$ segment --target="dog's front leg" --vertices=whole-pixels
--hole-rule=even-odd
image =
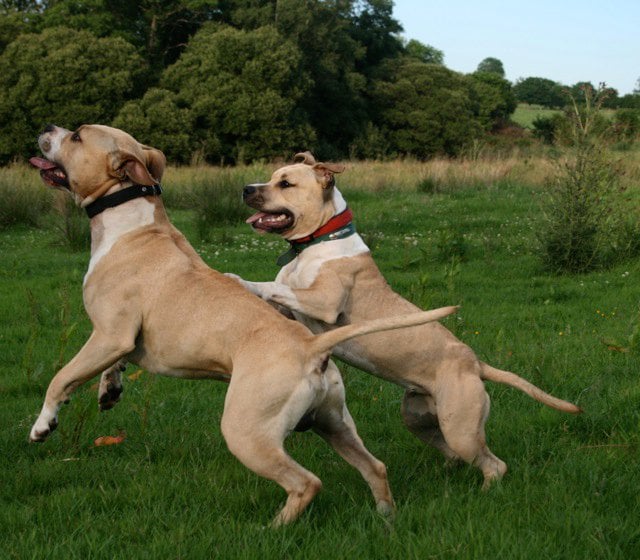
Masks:
[[[49,384],[42,409],[38,418],[31,429],[30,440],[36,442],[43,441],[57,426],[57,417],[59,408],[62,403],[68,400],[72,392],[79,386],[92,378],[102,371],[111,366],[134,349],[135,345],[133,337],[120,339],[94,330],[89,339],[72,360],[57,373]]]
[[[278,304],[317,320],[330,324],[336,323],[348,297],[350,286],[345,286],[337,275],[330,272],[320,273],[309,288],[295,289],[278,282],[253,282],[247,281],[235,275],[227,274],[228,276],[233,277],[247,289],[267,301]]]

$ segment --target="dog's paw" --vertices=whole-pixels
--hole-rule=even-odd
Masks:
[[[40,419],[38,419],[32,428],[29,438],[31,442],[38,443],[44,442],[51,433],[57,428],[58,422],[56,418],[54,418],[45,424],[44,423],[40,423]]]
[[[115,406],[120,399],[124,388],[120,385],[109,384],[104,392],[99,395],[98,403],[100,411],[104,411],[109,410]]]
[[[238,275],[237,275],[233,273],[227,272],[223,274],[225,276],[235,280],[241,283],[243,283],[243,279]]]

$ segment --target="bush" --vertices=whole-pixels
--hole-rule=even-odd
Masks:
[[[564,150],[564,160],[558,164],[558,170],[549,188],[544,225],[540,233],[543,251],[543,259],[547,267],[555,272],[581,273],[612,264],[638,253],[638,243],[633,241],[639,236],[637,220],[632,220],[628,208],[624,208],[624,201],[620,195],[619,179],[621,174],[608,155],[602,134],[598,134],[599,113],[605,96],[603,89],[596,92],[585,90],[585,103],[581,108],[573,98],[573,111],[570,115],[572,146]]]

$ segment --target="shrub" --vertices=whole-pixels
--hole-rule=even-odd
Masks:
[[[559,160],[557,172],[550,185],[544,224],[540,234],[543,250],[543,259],[547,267],[556,272],[578,273],[609,265],[637,253],[639,245],[632,240],[638,236],[636,221],[631,221],[628,209],[624,209],[619,182],[621,173],[608,154],[602,135],[597,133],[599,113],[607,91],[585,89],[585,104],[580,107],[572,96],[573,110],[570,115],[572,146],[564,150],[563,159]]]

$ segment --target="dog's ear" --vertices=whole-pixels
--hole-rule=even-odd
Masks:
[[[112,165],[113,173],[118,179],[123,180],[127,178],[136,184],[151,186],[159,183],[162,174],[164,170],[165,160],[164,155],[158,150],[152,149],[148,149],[143,152],[146,161],[142,161],[138,156],[132,153],[123,151],[119,151],[112,154]]]
[[[315,165],[316,161],[313,155],[308,151],[295,154],[294,159],[294,163],[303,163],[309,165]]]
[[[335,186],[335,181],[334,174],[344,172],[345,166],[341,164],[327,163],[316,163],[313,168],[324,189],[329,189]]]
[[[164,173],[166,165],[166,158],[162,151],[148,146],[142,146],[146,160],[146,166],[153,178],[155,178],[157,183],[160,182]]]

